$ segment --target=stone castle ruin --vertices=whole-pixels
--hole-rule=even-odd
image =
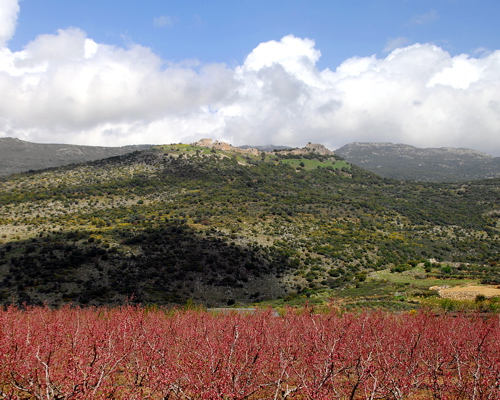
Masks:
[[[205,138],[191,144],[197,146],[204,147],[217,150],[226,151],[230,151],[248,154],[257,155],[260,153],[258,149],[254,148],[243,149],[238,147],[235,147],[228,143],[219,141],[218,140],[214,141],[210,138]]]
[[[215,141],[209,138],[205,138],[191,144],[197,146],[204,147],[217,150],[226,151],[231,151],[241,153],[254,155],[258,155],[262,153],[262,152],[271,154],[275,152],[268,152],[260,150],[256,148],[248,148],[244,149],[237,147],[235,147],[228,143],[216,140]],[[314,144],[309,142],[304,148],[289,149],[285,150],[281,150],[280,152],[297,155],[301,155],[313,153],[321,155],[332,155],[335,153],[328,149],[322,144]]]

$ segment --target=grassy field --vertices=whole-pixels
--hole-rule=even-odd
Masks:
[[[318,167],[323,168],[332,167],[333,169],[350,168],[350,166],[347,162],[343,161],[336,161],[334,162],[330,160],[324,161],[320,161],[316,159],[310,159],[302,158],[300,159],[284,159],[281,161],[285,164],[288,164],[297,167],[301,167],[307,170],[312,170],[318,168]]]
[[[464,285],[477,284],[478,280],[468,279],[439,279],[427,277],[423,266],[420,265],[410,270],[399,273],[397,272],[394,273],[387,269],[379,271],[375,271],[369,274],[369,279],[376,281],[384,281],[399,284],[411,285],[415,287],[426,289],[433,286],[442,286],[446,285],[449,286]]]

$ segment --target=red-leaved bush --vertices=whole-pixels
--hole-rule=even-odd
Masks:
[[[498,317],[486,319],[478,316],[435,316],[427,313],[395,314],[378,312],[314,314],[311,309],[289,310],[286,315],[277,317],[270,311],[258,311],[253,314],[155,310],[128,306],[119,308],[58,309],[32,308],[22,310],[12,307],[0,312],[0,399],[299,399],[500,399],[500,329]]]

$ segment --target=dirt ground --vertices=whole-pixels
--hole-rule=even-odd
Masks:
[[[472,285],[468,286],[459,286],[450,288],[446,287],[431,287],[430,290],[437,290],[441,298],[448,298],[458,300],[474,300],[477,295],[483,295],[487,298],[494,297],[500,297],[500,288],[496,285],[487,285],[481,286]]]

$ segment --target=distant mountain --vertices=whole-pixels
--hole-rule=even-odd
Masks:
[[[122,155],[135,151],[146,149],[152,147],[149,145],[143,145],[116,147],[87,146],[63,144],[41,144],[24,141],[14,138],[6,137],[8,138],[0,138],[0,175],[5,175],[27,171],[62,166],[70,164],[97,160],[110,157]]]
[[[463,148],[419,148],[404,144],[382,143],[364,143],[354,142],[337,149],[335,153],[350,162],[384,177],[407,180],[438,182],[469,181],[490,178],[500,177],[500,157],[496,157],[474,150]]]

